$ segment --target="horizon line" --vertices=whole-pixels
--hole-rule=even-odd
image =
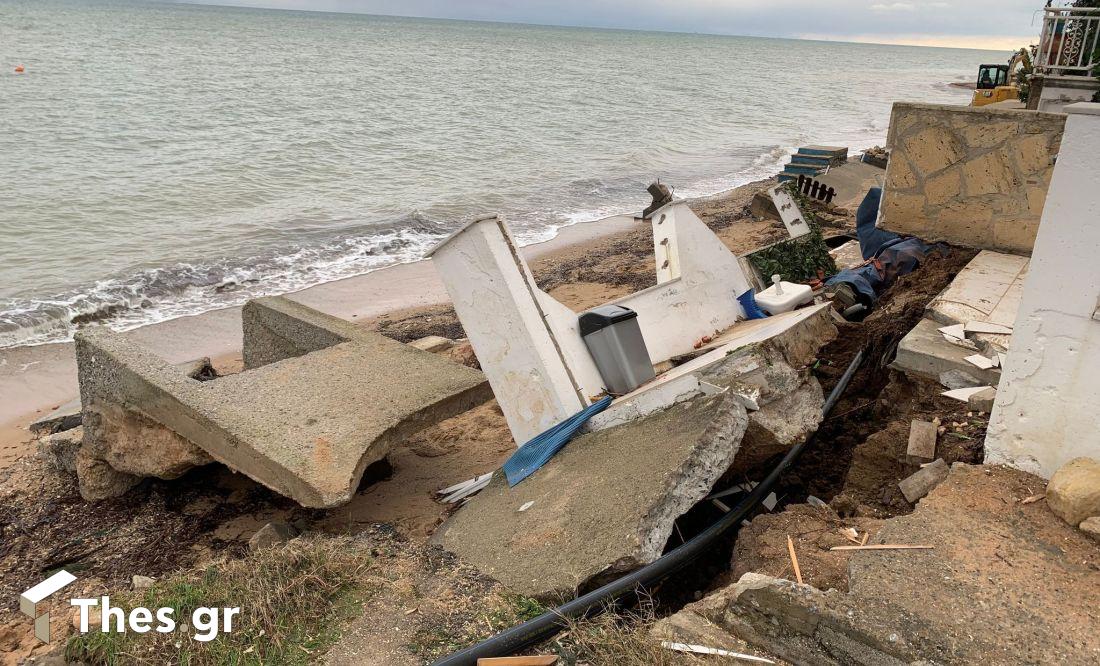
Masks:
[[[831,37],[822,35],[778,36],[714,32],[584,25],[567,23],[547,23],[479,18],[463,18],[382,13],[328,9],[324,10],[297,8],[269,7],[246,4],[184,0],[151,0],[153,4],[164,4],[227,8],[261,11],[362,16],[388,18],[493,24],[530,27],[557,28],[664,34],[764,39],[896,47],[980,51],[1014,51],[1012,47],[999,48],[958,46],[854,39],[850,36]],[[1025,40],[1030,45],[1031,41],[1038,42],[1037,34],[1033,40],[1010,36],[990,36],[985,39]],[[949,35],[928,35],[929,38],[952,37]],[[971,35],[959,35],[958,39],[978,37]]]

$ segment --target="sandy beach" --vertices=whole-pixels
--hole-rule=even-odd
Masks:
[[[632,216],[616,216],[566,227],[554,239],[523,248],[541,287],[574,309],[583,310],[653,284],[651,236],[647,225],[637,223]],[[449,311],[447,294],[429,259],[324,284],[289,294],[293,299],[318,310],[369,326],[404,342],[429,334],[455,335],[456,320]],[[26,427],[33,421],[79,395],[72,342],[0,350],[0,440],[0,469],[33,450],[33,437]],[[239,306],[161,322],[129,331],[125,335],[174,364],[209,356],[220,369],[232,370],[239,361],[241,338]],[[773,180],[769,178],[692,202],[692,206],[735,252],[744,252],[779,238],[773,222],[755,222],[743,213],[754,193]],[[729,226],[735,218],[739,222],[735,229]]]

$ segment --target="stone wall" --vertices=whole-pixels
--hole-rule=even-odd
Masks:
[[[1032,111],[904,103],[894,103],[888,138],[891,150],[879,227],[920,237],[931,242],[941,240],[965,246],[1023,254],[1031,253],[1053,168],[1052,159],[1059,149],[1066,116]]]

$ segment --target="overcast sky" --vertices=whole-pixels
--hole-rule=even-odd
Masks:
[[[773,0],[197,0],[206,3],[281,8],[546,24],[804,38],[1012,50],[1037,41],[1039,22],[1032,15],[1045,4],[1041,0]]]

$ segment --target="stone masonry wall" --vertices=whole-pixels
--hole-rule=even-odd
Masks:
[[[1052,159],[1059,150],[1066,116],[1032,111],[904,103],[894,103],[887,144],[891,149],[879,226],[897,232],[919,236],[928,241],[945,241],[964,246],[1022,254],[1031,254],[1053,168]]]

